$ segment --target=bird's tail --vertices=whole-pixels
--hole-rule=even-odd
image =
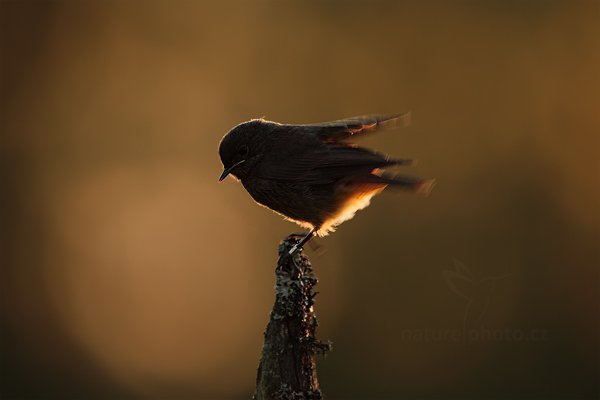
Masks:
[[[435,183],[435,179],[425,179],[406,175],[398,174],[382,173],[378,171],[373,171],[375,173],[369,174],[368,181],[372,183],[381,183],[386,184],[393,188],[412,191],[418,194],[428,195],[432,189]]]

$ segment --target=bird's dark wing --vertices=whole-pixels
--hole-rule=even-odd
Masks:
[[[368,115],[322,123],[298,125],[301,131],[314,134],[325,142],[332,143],[381,129],[392,129],[409,125],[410,121],[410,113],[387,115]]]
[[[264,179],[293,182],[301,182],[311,185],[332,183],[345,177],[368,174],[374,169],[383,168],[394,165],[410,163],[410,160],[401,160],[391,159],[379,153],[366,149],[345,144],[331,144],[319,143],[319,144],[302,148],[296,147],[296,151],[285,156],[271,157],[270,161],[259,164],[253,174]]]

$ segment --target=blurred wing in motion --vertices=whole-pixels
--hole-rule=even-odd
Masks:
[[[379,153],[366,149],[348,145],[340,144],[338,145],[324,145],[304,151],[291,154],[285,159],[281,159],[276,163],[274,162],[257,166],[253,174],[258,177],[265,179],[296,182],[300,182],[310,185],[316,185],[331,184],[343,178],[358,175],[367,177],[375,169],[389,167],[395,165],[405,165],[410,164],[411,160],[397,159],[391,159]],[[379,180],[372,182],[368,180],[364,183],[390,184],[390,182],[381,180],[381,178],[375,177]]]
[[[394,129],[400,127],[404,127],[410,125],[410,113],[387,115],[368,115],[321,123],[299,125],[299,127],[307,129],[314,132],[321,140],[328,143],[337,142],[356,136],[382,129]]]

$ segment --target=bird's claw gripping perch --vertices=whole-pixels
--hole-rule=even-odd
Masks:
[[[291,256],[295,254],[298,250],[299,248],[298,243],[296,244],[289,250],[288,255]]]

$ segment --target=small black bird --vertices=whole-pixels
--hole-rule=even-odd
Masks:
[[[220,142],[219,151],[224,170],[219,179],[221,181],[230,174],[239,179],[256,202],[309,229],[309,233],[295,246],[290,250],[290,256],[315,235],[324,236],[335,230],[336,226],[353,217],[355,212],[368,206],[371,198],[388,186],[411,190],[418,193],[428,193],[434,181],[402,175],[394,175],[381,171],[382,168],[410,164],[411,160],[389,158],[379,153],[348,143],[348,139],[384,128],[392,128],[408,125],[410,118],[410,113],[386,116],[372,115],[362,116],[318,124],[292,125],[257,119],[239,124],[226,134]]]

